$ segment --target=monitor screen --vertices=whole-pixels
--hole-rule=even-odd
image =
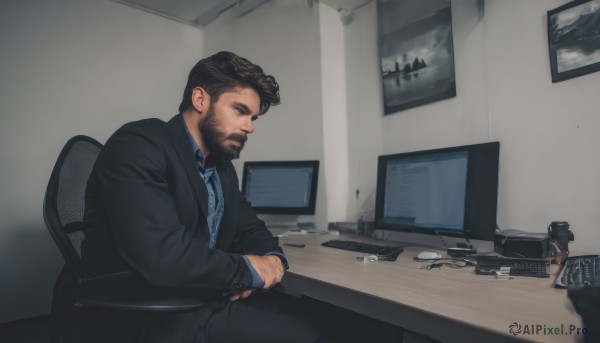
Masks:
[[[499,147],[498,142],[379,156],[375,216],[375,226],[379,229],[431,234],[441,234],[486,240],[493,240],[496,224]]]
[[[277,161],[245,162],[243,171],[242,192],[253,208],[260,214],[315,214],[315,206],[318,180],[319,160],[311,161]]]

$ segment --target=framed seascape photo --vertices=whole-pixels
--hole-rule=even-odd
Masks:
[[[547,12],[549,52],[552,81],[554,83],[590,73],[600,70],[600,0],[582,0],[574,1]]]
[[[378,0],[378,34],[380,51],[381,71],[383,85],[384,111],[385,115],[432,102],[456,96],[452,28],[451,5],[450,0],[410,0],[406,1],[388,0]]]

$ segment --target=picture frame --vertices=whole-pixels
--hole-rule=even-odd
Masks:
[[[549,52],[552,83],[558,82],[595,72],[600,70],[600,24],[600,0],[576,0],[547,12],[547,23]]]
[[[408,109],[456,96],[452,26],[451,0],[414,0],[410,1],[378,0],[377,7],[380,68],[383,90],[384,116]]]

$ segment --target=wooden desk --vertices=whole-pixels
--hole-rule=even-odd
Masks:
[[[283,282],[284,290],[289,293],[303,295],[354,311],[398,326],[410,332],[444,342],[505,342],[510,341],[569,342],[583,341],[583,335],[569,334],[570,325],[582,329],[582,321],[572,307],[564,289],[554,289],[553,284],[560,267],[551,265],[551,278],[514,277],[510,280],[499,280],[492,276],[476,275],[473,267],[457,269],[444,266],[440,269],[420,269],[427,264],[412,260],[423,248],[407,247],[395,262],[365,262],[355,259],[360,253],[324,247],[320,245],[324,240],[337,239],[363,240],[360,236],[336,236],[329,234],[318,236],[296,235],[279,238],[281,243],[296,243],[305,244],[304,249],[282,245],[289,260],[290,269]],[[508,328],[514,324],[542,329],[537,333],[512,335]],[[550,334],[543,330],[551,328],[562,328],[563,335]]]

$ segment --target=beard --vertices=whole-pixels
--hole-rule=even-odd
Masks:
[[[208,110],[207,117],[199,126],[203,141],[211,156],[220,160],[226,163],[238,158],[247,140],[247,134],[231,134],[227,136],[221,131],[219,129],[219,121],[215,118],[214,107],[211,105]],[[238,142],[240,146],[225,146],[225,140],[232,140]]]

